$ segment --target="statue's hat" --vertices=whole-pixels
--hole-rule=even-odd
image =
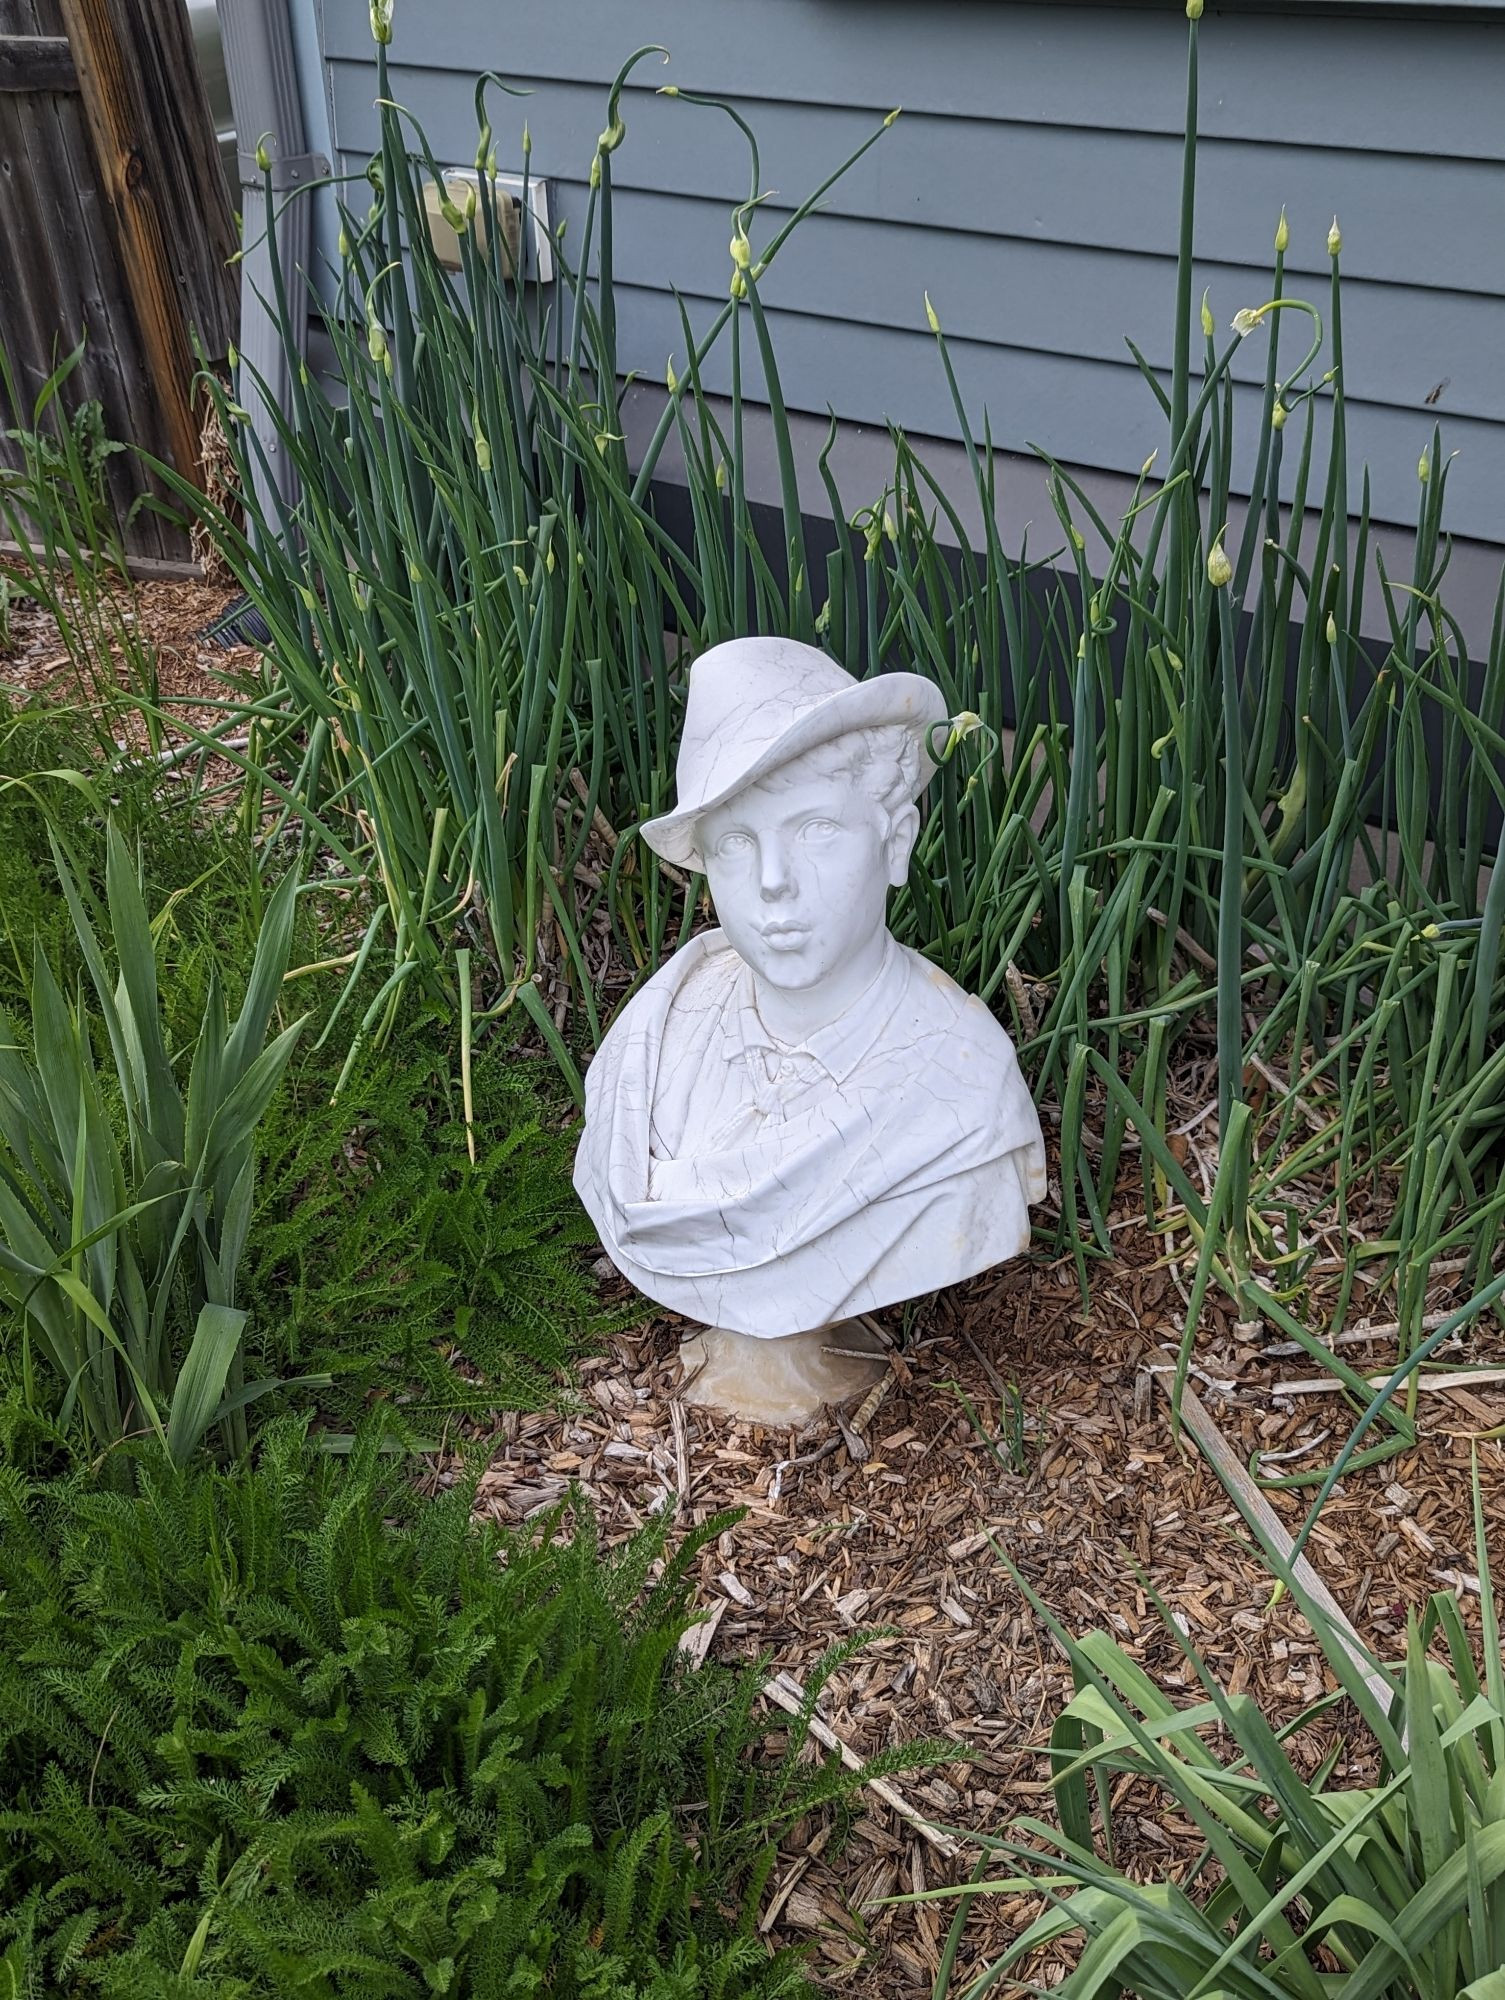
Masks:
[[[701,868],[697,828],[701,816],[803,753],[853,731],[899,724],[914,732],[919,750],[915,797],[935,771],[927,734],[949,711],[936,683],[912,673],[884,673],[859,681],[817,648],[784,638],[744,638],[723,642],[701,655],[691,668],[684,726],[676,766],[677,804],[673,811],[642,823],[640,831],[647,845],[665,859],[692,870]]]

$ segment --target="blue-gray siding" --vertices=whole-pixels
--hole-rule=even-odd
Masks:
[[[622,364],[656,381],[685,345],[673,288],[702,327],[725,298],[729,209],[746,192],[746,150],[724,116],[655,94],[662,83],[733,97],[760,134],[768,227],[898,103],[905,113],[783,251],[763,282],[789,405],[951,438],[959,429],[923,316],[927,289],[947,330],[970,410],[1012,451],[1038,444],[1077,466],[1129,473],[1164,441],[1164,423],[1124,344],[1130,335],[1158,371],[1169,369],[1184,93],[1184,23],[1180,7],[983,4],[975,0],[552,0],[530,9],[481,0],[397,0],[392,83],[443,159],[467,165],[474,154],[473,74],[492,66],[534,93],[522,102],[492,94],[499,166],[516,171],[526,115],[534,164],[577,231],[610,76],[633,45],[661,41],[673,59],[647,58],[623,96],[627,140],[614,157]],[[1291,226],[1285,290],[1327,309],[1327,227],[1336,211],[1343,229],[1345,363],[1353,454],[1370,465],[1375,516],[1401,523],[1414,515],[1417,458],[1438,418],[1454,461],[1449,518],[1455,534],[1505,542],[1505,11],[1486,4],[1412,15],[1376,5],[1205,15],[1196,255],[1221,332],[1237,309],[1268,297],[1271,238],[1283,204]],[[354,166],[375,142],[374,77],[366,0],[318,0],[334,146]],[[1258,411],[1252,386],[1241,393],[1242,443],[1251,457]],[[1239,356],[1243,381],[1263,378],[1263,332]],[[1289,318],[1281,352],[1293,362],[1306,347],[1306,321]],[[709,387],[726,388],[725,356],[708,369]]]

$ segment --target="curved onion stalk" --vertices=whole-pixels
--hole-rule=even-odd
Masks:
[[[462,219],[458,276],[430,254],[421,184],[441,171],[421,133],[385,93],[370,215],[348,208],[328,325],[344,395],[303,380],[276,440],[302,484],[296,512],[238,530],[186,489],[274,634],[265,690],[223,726],[255,725],[254,782],[383,901],[359,968],[392,958],[362,1032],[377,1035],[415,981],[454,997],[453,948],[470,952],[475,1021],[520,1002],[570,1071],[607,1020],[595,983],[607,945],[636,977],[701,920],[701,890],[643,849],[634,829],[668,801],[686,663],[706,644],[747,628],[813,635],[855,673],[918,669],[983,728],[943,763],[895,931],[995,1006],[1008,1005],[1040,1101],[1102,1115],[1102,1147],[1072,1143],[1057,1235],[1085,1281],[1130,1168],[1188,1263],[1331,1366],[1361,1409],[1368,1388],[1328,1357],[1361,1275],[1390,1289],[1413,1356],[1432,1252],[1474,1216],[1469,1280],[1482,1297],[1496,1259],[1505,1137],[1502,808],[1505,803],[1505,591],[1486,648],[1472,657],[1445,605],[1447,459],[1436,435],[1423,458],[1408,573],[1389,575],[1371,538],[1368,487],[1348,465],[1340,255],[1320,301],[1291,294],[1283,218],[1263,301],[1207,300],[1199,360],[1191,321],[1198,67],[1214,50],[1193,18],[1170,369],[1130,348],[1165,435],[1116,521],[1041,447],[1056,514],[1051,543],[1003,549],[991,425],[964,401],[937,302],[924,301],[972,484],[966,508],[897,429],[883,491],[843,497],[833,471],[834,423],[818,462],[829,519],[805,520],[778,361],[780,248],[879,131],[774,224],[753,136],[740,111],[698,92],[685,105],[733,116],[748,144],[748,190],[733,212],[732,296],[702,316],[684,299],[664,404],[640,463],[628,466],[614,359],[613,176],[622,95],[609,101],[584,240],[555,245],[560,281],[548,298],[504,268],[484,83],[478,94],[481,233]],[[1167,1142],[1169,1082],[1186,1029],[1217,1035],[1215,1098],[1201,1127],[1228,1186],[1196,1188]],[[743,435],[754,400],[770,413],[782,507],[768,547],[755,534]],[[682,454],[689,528],[677,543],[656,511],[653,480],[671,439]],[[237,414],[253,383],[236,403],[211,384],[248,489],[260,446]],[[1363,1450],[1390,1451],[1413,1433],[1402,1398]],[[707,393],[712,350],[732,388],[730,412]],[[303,308],[273,275],[289,341]],[[1342,1271],[1319,1291],[1318,1254],[1335,1243]],[[1287,320],[1308,323],[1294,366]]]
[[[596,152],[586,225],[575,263],[559,240],[554,299],[517,282],[500,247],[486,81],[477,86],[480,233],[461,214],[461,273],[447,272],[430,249],[421,187],[443,172],[420,129],[391,97],[386,43],[377,46],[381,144],[369,174],[376,198],[364,222],[346,206],[334,292],[344,310],[326,316],[344,395],[298,372],[291,412],[275,416],[278,448],[298,478],[297,506],[237,531],[179,480],[173,490],[212,530],[273,633],[274,687],[255,712],[261,730],[299,730],[319,750],[291,772],[245,760],[319,840],[333,827],[348,855],[363,850],[388,906],[393,977],[451,988],[447,943],[483,943],[505,1006],[557,965],[587,1041],[600,1034],[583,941],[601,911],[647,967],[686,930],[694,896],[630,837],[637,822],[665,804],[680,695],[676,665],[715,627],[716,593],[655,519],[645,483],[667,427],[634,478],[627,470],[616,367],[612,157],[625,136],[621,93],[642,49],[617,74]],[[733,618],[752,601],[763,623],[814,628],[786,420],[781,413],[789,578],[776,583],[742,515],[734,563]],[[244,381],[240,400],[209,383],[249,497],[262,447],[241,413],[262,385]],[[290,344],[307,301],[292,294],[272,246],[272,306]],[[758,256],[763,270],[851,159],[788,216]],[[689,340],[688,386],[727,325],[729,311]],[[708,449],[693,498],[706,520],[723,515]],[[777,368],[766,319],[751,300],[764,379],[776,393]],[[670,428],[685,406],[682,392],[664,413]]]

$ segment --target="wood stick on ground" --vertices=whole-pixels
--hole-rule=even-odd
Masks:
[[[849,1420],[839,1420],[834,1433],[808,1453],[776,1461],[766,1499],[768,1507],[775,1507],[781,1499],[784,1475],[788,1471],[806,1468],[822,1461],[847,1443],[850,1451],[849,1436],[854,1434],[859,1440],[892,1385],[894,1373],[892,1365],[868,1393]],[[860,1459],[866,1452],[857,1452],[852,1455]]]
[[[1345,1345],[1366,1343],[1393,1337],[1400,1332],[1400,1323],[1395,1321],[1374,1323],[1364,1320],[1328,1339],[1324,1344],[1331,1348]],[[1292,1341],[1266,1345],[1262,1350],[1264,1356],[1273,1358],[1295,1356],[1311,1352],[1309,1348],[1298,1342]],[[1434,1331],[1451,1315],[1446,1310],[1424,1315],[1420,1328],[1423,1333]]]
[[[953,1859],[960,1850],[956,1840],[933,1825],[905,1799],[891,1781],[880,1777],[866,1780],[866,1785],[940,1853]],[[765,1684],[763,1692],[767,1698],[792,1715],[800,1715],[806,1699],[806,1692],[791,1673],[782,1672]],[[838,1753],[847,1768],[860,1773],[865,1769],[863,1760],[840,1739],[817,1711],[809,1720],[810,1733],[825,1747]]]
[[[1260,1469],[1272,1465],[1291,1462],[1308,1455],[1319,1448],[1332,1434],[1331,1427],[1325,1427],[1299,1444],[1286,1450],[1278,1451],[1261,1450],[1257,1454]]]
[[[1256,1055],[1250,1054],[1247,1059],[1250,1067],[1254,1068],[1279,1096],[1288,1097],[1293,1094],[1293,1084],[1282,1078]],[[1297,1108],[1308,1128],[1320,1134],[1327,1132],[1329,1121],[1298,1097]]]
[[[960,1330],[964,1341],[983,1370],[1000,1401],[1000,1423],[1003,1419],[1003,1411],[1010,1407],[1011,1393],[995,1366],[979,1346],[966,1326],[962,1323]]]
[[[760,1934],[766,1935],[771,1931],[791,1893],[811,1866],[812,1857],[807,1853],[797,1857],[787,1871],[781,1884],[776,1890],[763,1914],[758,1926]]]
[[[1437,1392],[1505,1382],[1505,1366],[1482,1366],[1474,1368],[1429,1375],[1417,1374],[1416,1388],[1423,1392]],[[1277,1397],[1307,1396],[1343,1392],[1345,1385],[1334,1378],[1324,1376],[1316,1378],[1303,1378],[1272,1384],[1270,1394]],[[1390,1378],[1390,1373],[1378,1373],[1365,1378],[1372,1387],[1382,1387]]]
[[[1182,927],[1176,927],[1173,933],[1176,942],[1186,954],[1205,969],[1214,973],[1218,970],[1216,960]],[[1146,906],[1144,914],[1165,929],[1170,929],[1170,920],[1165,913],[1152,906]]]
[[[677,1482],[676,1513],[684,1510],[690,1503],[692,1477],[689,1460],[688,1443],[683,1403],[677,1396],[669,1403],[669,1414],[673,1439]]]
[[[1360,1636],[1305,1554],[1292,1559],[1294,1540],[1193,1390],[1187,1385],[1181,1395],[1181,1419],[1247,1520],[1257,1521],[1263,1534],[1277,1548],[1304,1588],[1332,1622],[1339,1642],[1383,1709],[1388,1711],[1396,1690],[1378,1671]],[[1165,1382],[1167,1398],[1171,1393],[1171,1383]]]

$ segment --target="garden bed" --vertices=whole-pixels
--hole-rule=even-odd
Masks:
[[[943,1296],[918,1316],[860,1438],[821,1419],[799,1434],[728,1420],[678,1401],[680,1324],[660,1314],[612,1340],[610,1352],[584,1364],[579,1405],[503,1419],[478,1499],[481,1512],[515,1525],[580,1484],[598,1507],[603,1537],[620,1540],[662,1505],[690,1524],[734,1505],[747,1517],[701,1557],[699,1584],[712,1656],[735,1659],[760,1650],[802,1685],[829,1644],[887,1626],[835,1675],[820,1710],[839,1739],[860,1756],[919,1737],[954,1736],[973,1760],[906,1783],[899,1793],[942,1826],[998,1833],[1020,1812],[1052,1817],[1041,1746],[1072,1691],[1071,1669],[993,1552],[994,1540],[1068,1628],[1107,1630],[1175,1700],[1196,1682],[1143,1586],[1159,1594],[1228,1689],[1247,1689],[1277,1726],[1336,1684],[1290,1599],[1271,1607],[1272,1581],[1218,1478],[1188,1437],[1172,1438],[1165,1384],[1181,1334],[1183,1306],[1156,1239],[1124,1230],[1116,1262],[1098,1268],[1084,1311],[1070,1260],[1020,1262]],[[1472,1608],[1471,1434],[1505,1424],[1505,1386],[1423,1396],[1418,1448],[1343,1479],[1307,1547],[1314,1565],[1378,1658],[1403,1651],[1405,1611],[1451,1583]],[[824,1976],[861,1995],[929,1994],[953,1905],[875,1908],[881,1899],[964,1877],[940,1849],[871,1794],[844,1842],[831,1825],[808,1826],[786,1847],[774,1886],[775,1934],[813,1940]],[[1208,1305],[1196,1388],[1237,1455],[1288,1454],[1271,1471],[1329,1464],[1354,1421],[1340,1397],[1279,1393],[1313,1368],[1241,1335],[1218,1303]],[[1185,1869],[1202,1846],[1196,1829],[1147,1796],[1130,1865],[1155,1873]],[[974,1908],[960,1965],[987,1963],[1040,1911],[1038,1900],[983,1898]],[[1496,1438],[1478,1446],[1487,1520],[1505,1522],[1505,1446]],[[1299,1491],[1271,1496],[1293,1533],[1312,1495]],[[1313,1766],[1341,1723],[1308,1731]],[[1378,1370],[1394,1358],[1381,1337],[1362,1356]],[[1036,1975],[1064,1977],[1064,1955]]]
[[[894,1348],[880,1395],[839,1423],[823,1417],[799,1433],[726,1420],[680,1401],[679,1321],[657,1313],[613,1337],[548,1411],[510,1414],[464,1441],[490,1450],[477,1511],[512,1527],[582,1488],[598,1510],[603,1540],[619,1544],[664,1506],[687,1528],[731,1506],[747,1513],[699,1558],[696,1654],[733,1662],[766,1652],[770,1671],[805,1686],[829,1645],[873,1633],[826,1687],[819,1714],[856,1759],[924,1738],[952,1737],[970,1756],[895,1785],[909,1812],[955,1834],[927,1832],[869,1791],[854,1814],[807,1820],[783,1848],[764,1916],[771,1938],[813,1944],[821,1975],[841,1990],[873,1997],[930,1993],[953,1905],[884,1902],[963,1878],[975,1855],[965,1836],[1003,1831],[1019,1813],[1053,1818],[1042,1745],[1073,1689],[1070,1666],[1009,1575],[994,1542],[1070,1630],[1107,1630],[1173,1699],[1186,1699],[1195,1679],[1148,1593],[1158,1594],[1229,1690],[1248,1690],[1277,1725],[1337,1686],[1298,1610],[1271,1600],[1271,1577],[1222,1485],[1189,1436],[1172,1437],[1167,1391],[1185,1321],[1186,1247],[1144,1231],[1136,1169],[1109,1219],[1116,1256],[1094,1265],[1085,1308],[1071,1257],[1020,1261],[924,1305],[905,1331],[898,1313],[881,1316]],[[1486,1520],[1505,1514],[1505,1382],[1461,1383],[1419,1397],[1417,1447],[1344,1477],[1311,1536],[1307,1554],[1364,1640],[1384,1660],[1402,1650],[1406,1611],[1449,1586],[1475,1611],[1469,1460],[1477,1443]],[[1259,1328],[1238,1325],[1221,1292],[1205,1299],[1192,1381],[1234,1455],[1274,1476],[1328,1465],[1355,1421],[1333,1378]],[[166,711],[207,727],[227,675],[253,666],[253,648],[225,650],[201,637],[233,594],[214,584],[153,582],[120,599],[147,631]],[[46,614],[21,606],[0,679],[14,694],[91,700]],[[1198,1831],[1147,1791],[1138,1813],[1127,1778],[1128,1865],[1147,1876],[1182,1873],[1201,1849]],[[993,1959],[1043,1907],[1036,1897],[993,1897],[973,1907],[959,1970]],[[1197,1113],[1209,1086],[1193,1050],[1174,1081],[1175,1156],[1206,1189],[1216,1162],[1201,1155]],[[1384,1375],[1397,1359],[1384,1305],[1365,1339],[1361,1279],[1343,1354],[1367,1375]],[[1490,1359],[1490,1331],[1476,1327],[1436,1359],[1452,1366]],[[1436,1267],[1427,1303],[1439,1315],[1458,1302],[1461,1267]],[[1342,1729],[1342,1709],[1302,1739],[1312,1767]],[[1310,1504],[1311,1488],[1270,1496],[1293,1534]],[[1073,1957],[1064,1947],[1033,1969],[1047,1984],[1063,1977]],[[445,1485],[458,1475],[458,1455],[446,1448],[427,1477]],[[607,1303],[626,1309],[631,1295],[603,1263]],[[1055,1227],[1057,1178],[1041,1231]]]
[[[1326,235],[1332,307],[1295,297],[1311,267],[1281,213],[1265,306],[1204,295],[1198,362],[1193,265],[1199,0],[1188,4],[1188,111],[1170,370],[1145,373],[1169,430],[1116,527],[1046,455],[1065,569],[1000,545],[991,426],[965,404],[939,311],[926,309],[987,538],[977,550],[903,431],[883,490],[843,496],[821,456],[829,518],[807,519],[761,284],[784,241],[893,121],[794,206],[763,207],[755,145],[725,307],[685,340],[658,431],[628,464],[610,221],[625,63],[592,159],[588,210],[545,316],[528,311],[489,205],[456,216],[464,286],[436,261],[425,222],[431,158],[387,87],[391,7],[373,9],[382,146],[366,218],[342,214],[330,379],[303,370],[304,288],[273,284],[295,394],[271,422],[302,490],[295,534],[267,513],[245,386],[208,379],[215,499],[173,482],[212,574],[234,576],[270,637],[263,655],[213,638],[233,591],[209,582],[125,584],[118,532],[51,384],[8,496],[43,532],[19,600],[0,574],[5,1026],[0,1132],[7,1478],[0,1965],[16,1992],[380,1992],[769,2000],[804,1989],[792,1942],[827,1989],[878,1998],[1023,1991],[1254,1992],[1493,1996],[1505,1950],[1505,1676],[1481,1541],[1504,1520],[1505,864],[1497,846],[1505,640],[1470,664],[1444,605],[1446,450],[1424,450],[1410,565],[1384,574],[1347,446],[1338,223]],[[879,1388],[797,1431],[731,1421],[686,1403],[678,1322],[635,1297],[598,1254],[569,1178],[585,1072],[623,997],[711,917],[699,885],[637,836],[672,803],[688,661],[751,631],[813,643],[854,676],[921,670],[950,720],[892,933],[997,1013],[1053,1140],[1030,1256],[874,1322],[889,1348]],[[783,508],[754,523],[742,408],[761,393],[774,426]],[[666,450],[683,461],[690,527],[674,540],[651,498]],[[731,347],[730,436],[706,392]],[[1027,1967],[1008,1957],[1043,1910],[1050,1933]],[[1242,526],[1227,532],[1235,467],[1253,466]],[[990,1893],[954,1900],[992,1838]]]

